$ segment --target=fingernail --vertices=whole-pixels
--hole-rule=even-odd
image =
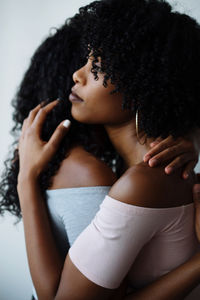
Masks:
[[[63,122],[63,126],[67,128],[69,127],[71,123],[70,120],[66,120]]]
[[[153,147],[157,145],[158,144],[160,143],[155,141],[149,144],[151,145],[149,146]]]
[[[49,100],[50,99],[48,99],[44,100],[40,103],[41,106],[45,106],[45,103],[46,105]]]
[[[166,167],[165,170],[168,174],[172,172],[173,168],[172,170],[172,167]]]
[[[186,180],[189,176],[189,174],[188,173],[184,173],[184,177]]]
[[[151,142],[153,143],[150,143],[150,145],[152,148],[155,144],[155,142]]]
[[[145,163],[147,161],[152,157],[150,155],[145,155],[143,159]]]
[[[152,166],[156,165],[157,164],[157,160],[155,159],[150,159],[149,161],[149,165]]]

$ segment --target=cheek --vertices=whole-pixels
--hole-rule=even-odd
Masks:
[[[72,105],[72,109],[71,111],[73,118],[82,123],[92,124],[111,125],[115,125],[123,123],[128,121],[132,119],[132,116],[130,112],[126,110],[122,110],[121,103],[122,102],[117,102],[115,98],[114,101],[109,102],[109,99],[103,98],[105,99],[99,99],[99,101],[94,101],[95,103],[88,102],[84,103],[75,103]]]
[[[114,108],[109,105],[109,101],[108,96],[109,95],[106,89],[104,88],[98,88],[91,86],[90,85],[90,89],[85,89],[83,94],[84,98],[84,102],[80,103],[74,103],[73,102],[71,111],[73,118],[80,122],[91,124],[104,124],[108,119],[110,114],[110,110]]]
[[[74,119],[82,123],[87,123],[86,120],[87,118],[80,108],[76,107],[78,106],[73,104],[71,110],[71,114]]]
[[[76,103],[78,104],[73,104],[71,109],[71,113],[74,119],[82,123],[93,124],[104,124],[105,122],[108,118],[107,114],[103,109],[102,111],[102,107],[98,107],[98,105],[91,106],[89,103]]]

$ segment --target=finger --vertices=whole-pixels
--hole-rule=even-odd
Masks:
[[[169,136],[169,137],[160,142],[159,144],[154,147],[149,151],[148,151],[144,157],[144,162],[146,162],[151,158],[165,150],[170,147],[174,145],[175,143],[175,141],[173,137]]]
[[[195,208],[195,227],[198,240],[200,241],[200,184],[195,184],[193,187],[193,197]]]
[[[35,117],[42,106],[42,103],[39,104],[33,109],[29,112],[27,119],[27,126],[31,126],[31,125],[33,122],[35,118]]]
[[[32,126],[36,129],[38,133],[40,133],[45,119],[46,119],[47,114],[56,106],[59,100],[55,100],[43,107],[40,107],[40,108],[36,115],[32,124]]]
[[[174,160],[169,163],[171,164],[168,164],[165,168],[165,172],[166,174],[170,174],[177,169],[178,169],[183,166],[190,161],[190,162],[193,161],[194,155],[193,157],[193,153],[187,153],[185,154],[179,155],[179,156],[174,158]]]
[[[71,123],[70,120],[65,120],[58,126],[48,142],[45,147],[47,148],[49,153],[52,155],[56,152],[58,148],[61,141],[68,131]]]
[[[193,160],[187,163],[182,175],[184,179],[186,179],[190,176],[189,175],[194,169],[198,161],[197,160]]]
[[[21,132],[23,133],[26,129],[27,127],[27,119],[28,118],[24,119],[22,126]]]
[[[150,143],[150,147],[152,148],[159,144],[161,142],[157,141],[153,141],[155,142]]]
[[[159,138],[155,138],[157,139],[151,143],[150,142],[150,147],[153,147],[157,145],[162,141],[164,140],[160,137],[157,137]]]
[[[170,146],[172,147],[166,149],[154,156],[149,160],[149,166],[151,166],[152,167],[172,159],[179,155],[179,156],[183,154],[182,148],[177,145],[173,146]],[[192,155],[193,155],[192,151],[191,154]],[[193,159],[193,156],[192,157]]]

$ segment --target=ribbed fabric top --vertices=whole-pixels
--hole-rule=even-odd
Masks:
[[[99,207],[104,198],[109,191],[110,186],[97,186],[93,187],[89,187],[69,188],[53,190],[47,190],[46,193],[48,198],[47,203],[51,218],[53,223],[56,227],[62,236],[67,237],[70,245],[72,245],[75,240],[78,236],[83,230],[91,221],[99,209]],[[65,236],[64,234],[63,230],[65,231]]]

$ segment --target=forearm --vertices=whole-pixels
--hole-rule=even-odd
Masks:
[[[63,266],[63,262],[56,246],[50,225],[45,202],[41,195],[40,189],[37,181],[31,178],[25,179],[19,177],[18,186],[18,191],[22,213],[23,218],[26,246],[29,265],[32,278],[39,299],[42,300],[53,299],[56,293],[58,287]]]
[[[185,298],[200,282],[200,252],[194,256],[188,261],[179,267],[165,275],[146,287],[136,292],[134,292],[124,298],[124,300],[147,300],[151,299],[158,300],[181,300]]]

